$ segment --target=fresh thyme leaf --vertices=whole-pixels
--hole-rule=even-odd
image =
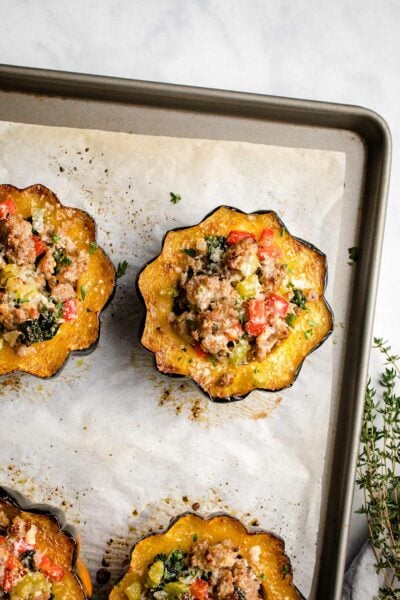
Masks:
[[[349,249],[348,247],[348,252],[349,260],[354,262],[358,262],[360,255],[360,251],[358,247],[350,247]]]
[[[121,263],[120,261],[118,264],[116,273],[116,277],[119,278],[126,274],[126,269],[127,271],[128,264],[126,260],[125,260]]]
[[[378,392],[369,379],[366,389],[360,448],[357,467],[357,483],[364,495],[364,502],[357,512],[366,515],[369,531],[369,538],[375,554],[377,570],[383,578],[384,584],[380,591],[378,598],[398,598],[400,590],[395,582],[400,580],[400,555],[399,551],[400,529],[400,397],[397,393],[398,384],[400,377],[400,356],[393,353],[390,345],[381,338],[374,338],[373,348],[378,349],[384,360],[384,366],[379,382],[381,386]]]
[[[197,533],[196,532],[193,536],[193,538],[192,538],[194,542],[197,542],[198,541],[198,537],[199,537]]]
[[[170,192],[170,201],[171,203],[176,204],[180,202],[182,198],[181,199],[181,195]]]
[[[92,255],[97,251],[98,247],[98,245],[96,241],[93,241],[89,243],[89,254]]]
[[[286,563],[285,562],[282,566],[282,573],[284,579],[289,573],[289,569]]]
[[[61,237],[57,234],[54,234],[52,238],[52,242],[55,244],[59,242],[60,238]]]
[[[81,286],[80,289],[81,296],[82,300],[85,300],[87,293],[88,290],[87,289],[85,286]]]
[[[313,336],[314,332],[315,331],[311,328],[305,331],[304,332],[304,337],[305,339],[309,339]]]
[[[282,226],[280,229],[280,236],[283,237],[286,231],[286,228]]]

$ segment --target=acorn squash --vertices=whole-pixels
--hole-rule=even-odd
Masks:
[[[261,596],[270,600],[277,599],[297,600],[303,597],[294,585],[290,562],[284,551],[284,542],[276,536],[263,530],[256,530],[249,532],[239,520],[227,514],[218,514],[205,518],[193,513],[186,513],[175,518],[164,533],[151,534],[138,541],[131,551],[129,570],[114,587],[109,596],[109,600],[138,600],[141,592],[150,587],[149,580],[161,584],[157,569],[160,558],[174,557],[173,552],[188,553],[192,551],[195,542],[207,542],[208,546],[229,541],[237,551],[238,555],[247,561],[258,581],[260,588]],[[179,589],[172,589],[174,584],[176,588],[180,584],[169,583],[165,588],[169,596],[179,598]],[[195,589],[193,594],[191,586],[190,595],[195,598],[203,597]],[[244,597],[239,593],[238,598]]]
[[[35,592],[47,592],[55,600],[86,600],[92,596],[92,586],[88,570],[79,558],[79,540],[75,528],[66,523],[65,514],[60,510],[48,505],[32,503],[21,494],[5,487],[0,487],[0,532],[3,551],[0,555],[0,563],[4,560],[5,568],[0,577],[0,591],[7,592],[11,600],[19,600],[34,597],[28,594]],[[22,537],[26,529],[26,538]],[[11,543],[14,538],[18,541]]]
[[[34,215],[45,215],[46,223],[55,231],[62,229],[64,236],[71,240],[76,253],[85,254],[87,266],[75,284],[75,297],[62,304],[60,313],[61,323],[54,323],[53,317],[54,313],[40,314],[19,326],[21,331],[2,331],[0,355],[0,376],[15,371],[25,372],[44,378],[52,376],[60,370],[71,352],[93,350],[98,339],[100,326],[99,317],[101,311],[110,299],[115,288],[115,270],[111,262],[102,249],[97,246],[95,221],[85,212],[78,209],[63,206],[53,192],[42,185],[35,185],[22,189],[9,185],[0,185],[0,209],[4,212],[10,211],[17,216],[25,227],[32,223],[32,231],[35,232]],[[16,351],[11,340],[13,335],[25,339],[30,346],[28,352],[24,353]],[[38,255],[35,268],[39,270],[38,262],[43,254],[49,249],[39,236],[34,235],[35,248]],[[57,248],[53,255],[58,260],[68,266],[71,262],[61,249]],[[5,272],[3,263],[1,285],[5,286]],[[19,306],[23,310],[27,299],[16,297],[22,302]],[[6,269],[19,268],[14,264],[6,264]],[[30,290],[29,284],[24,283],[24,289]],[[54,243],[61,237],[53,235]],[[68,315],[68,305],[72,301],[72,317],[70,305]],[[18,246],[13,251],[18,252]]]
[[[333,314],[324,297],[327,275],[326,256],[309,243],[292,236],[274,211],[263,211],[247,214],[233,207],[220,206],[197,225],[169,231],[165,236],[160,254],[143,268],[137,280],[139,294],[145,305],[145,316],[141,331],[141,344],[155,355],[156,366],[160,372],[171,375],[191,377],[213,401],[229,401],[242,399],[254,389],[277,391],[293,384],[307,355],[318,347],[331,333],[333,325]],[[216,254],[215,261],[221,260],[221,252],[230,252],[235,278],[242,268],[242,281],[235,283],[234,293],[241,298],[248,314],[246,325],[238,323],[230,331],[222,330],[220,338],[225,335],[225,341],[235,339],[235,328],[244,334],[237,343],[227,342],[228,360],[217,360],[185,332],[181,334],[174,323],[174,311],[191,317],[185,320],[188,328],[193,323],[199,308],[206,308],[208,295],[203,306],[199,302],[201,286],[196,289],[198,305],[192,313],[185,312],[185,307],[179,307],[182,275],[194,278],[187,265],[198,259],[199,249],[205,242],[209,248],[205,252]],[[258,335],[257,310],[262,308],[265,317],[265,302],[250,299],[257,295],[259,288],[259,273],[270,266],[271,260],[276,262],[280,277],[272,275],[275,287],[266,300],[267,308],[272,306],[279,318],[283,333],[266,355],[261,355]],[[240,251],[233,255],[229,247],[247,236],[247,246],[259,249],[259,257],[253,254],[251,262],[240,263]],[[231,294],[218,281],[218,276],[213,275],[214,283],[224,289],[223,294]],[[204,260],[197,280],[205,281]],[[209,305],[208,322],[217,313]],[[207,263],[206,272],[211,273],[216,263]],[[253,353],[250,359],[240,360],[248,352]],[[189,281],[187,288],[192,285],[190,292],[193,299],[193,284]],[[178,300],[178,311],[174,310]]]

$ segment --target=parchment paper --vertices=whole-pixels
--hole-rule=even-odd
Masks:
[[[344,153],[228,142],[144,136],[0,122],[0,181],[22,187],[41,182],[53,190],[64,204],[86,209],[97,221],[99,242],[117,263],[125,259],[130,264],[111,306],[103,313],[100,343],[94,353],[84,358],[72,357],[57,379],[42,381],[29,376],[10,376],[0,384],[1,452],[1,481],[30,495],[33,499],[63,505],[71,522],[78,522],[82,537],[82,553],[94,575],[103,558],[117,573],[131,543],[151,528],[166,526],[170,517],[194,505],[202,514],[228,509],[248,523],[257,524],[282,536],[294,568],[295,583],[307,597],[312,582],[321,497],[321,484],[331,403],[336,393],[337,354],[333,353],[332,338],[308,358],[294,387],[277,394],[255,392],[245,400],[231,405],[211,404],[192,383],[174,380],[155,372],[151,356],[139,347],[137,332],[143,312],[135,293],[134,278],[143,264],[158,253],[163,235],[170,228],[194,224],[220,203],[251,211],[271,208],[279,213],[291,233],[310,241],[327,254],[329,269],[328,298],[340,323],[346,309],[339,296],[348,283],[349,275],[336,268],[339,233],[343,217],[343,192],[346,159]],[[170,202],[170,191],[181,195],[182,201],[175,205]],[[104,597],[104,587],[96,597]]]

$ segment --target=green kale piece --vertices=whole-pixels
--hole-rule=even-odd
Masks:
[[[21,333],[19,340],[22,344],[29,345],[36,343],[50,340],[55,336],[59,328],[60,311],[56,309],[56,310],[52,312],[48,311],[44,312],[35,320],[29,320],[23,323],[19,326],[19,330]]]
[[[161,559],[164,563],[164,571],[162,583],[166,583],[179,580],[178,579],[187,568],[186,561],[186,553],[180,550],[174,550],[173,552],[167,555],[163,554],[158,554],[155,558],[153,562]]]
[[[296,304],[299,308],[306,309],[306,298],[302,290],[296,288],[296,289],[293,290],[293,297],[291,300],[292,303]]]
[[[68,266],[72,264],[72,260],[70,259],[62,248],[56,248],[53,253],[53,257],[56,262],[56,266],[55,273],[57,274],[60,270],[61,267]]]
[[[192,248],[188,248],[190,249],[186,249],[180,250],[184,253],[189,256],[194,258],[196,255],[196,250]]]
[[[222,236],[206,235],[205,239],[207,243],[207,249],[210,260],[217,263],[221,256],[226,250],[227,246],[226,237]],[[215,260],[216,257],[218,260]]]
[[[234,589],[237,600],[246,600],[246,595],[244,591],[244,590],[237,586],[235,586]]]

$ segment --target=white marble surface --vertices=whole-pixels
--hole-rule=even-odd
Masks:
[[[374,335],[389,338],[396,349],[400,352],[400,281],[396,259],[399,252],[400,212],[398,206],[400,175],[397,165],[400,142],[400,36],[400,3],[396,0],[336,0],[296,0],[171,0],[71,0],[62,3],[55,0],[0,0],[0,63],[101,74],[331,101],[362,105],[377,111],[387,120],[393,134],[393,169]],[[365,530],[363,517],[354,517],[349,556],[359,547]],[[378,367],[372,363],[372,373]]]

